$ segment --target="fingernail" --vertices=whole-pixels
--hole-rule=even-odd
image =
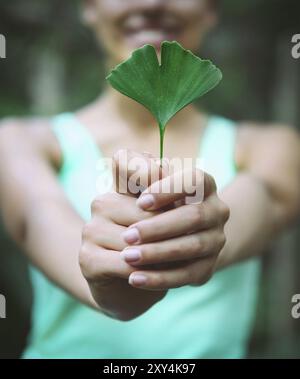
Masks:
[[[143,209],[145,210],[151,208],[154,204],[154,199],[153,195],[149,194],[144,194],[146,195],[141,195],[141,196],[137,201],[137,205]]]
[[[131,274],[129,278],[129,284],[131,285],[138,286],[142,286],[146,284],[147,280],[146,276],[141,274]]]
[[[130,262],[134,262],[138,261],[141,257],[141,252],[139,249],[133,248],[130,248],[126,249],[121,252],[121,256],[125,261]]]
[[[137,243],[140,239],[140,235],[138,229],[136,228],[130,228],[122,234],[124,241],[129,244]]]

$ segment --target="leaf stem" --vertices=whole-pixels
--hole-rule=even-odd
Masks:
[[[160,166],[162,169],[162,163],[164,151],[164,140],[165,128],[160,122],[159,126],[160,134]]]

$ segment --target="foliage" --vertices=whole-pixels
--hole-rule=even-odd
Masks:
[[[202,96],[212,89],[219,83],[222,78],[222,72],[208,60],[202,60],[176,42],[172,42],[164,41],[161,47],[161,64],[159,64],[158,58],[154,47],[150,45],[146,45],[134,51],[129,59],[117,66],[110,74],[107,78],[108,82],[117,90],[123,94],[135,100],[146,107],[153,115],[158,123],[160,131],[160,158],[163,159],[163,145],[165,129],[168,122],[171,118],[186,106]]]

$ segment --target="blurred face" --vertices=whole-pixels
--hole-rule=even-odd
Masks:
[[[162,41],[167,40],[176,40],[186,48],[195,52],[199,47],[203,37],[208,30],[215,24],[216,16],[211,0],[85,0],[83,16],[86,23],[92,26],[99,40],[106,50],[112,63],[118,63],[127,58],[133,50],[146,44],[153,44],[158,51]]]

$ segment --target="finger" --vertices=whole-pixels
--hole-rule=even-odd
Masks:
[[[226,242],[224,234],[221,230],[216,229],[193,234],[153,243],[131,247],[127,247],[120,253],[124,261],[135,266],[140,266],[152,264],[158,264],[178,261],[204,258],[210,255],[218,254]]]
[[[94,244],[100,247],[111,250],[122,251],[127,245],[123,238],[121,237],[122,233],[126,230],[126,227],[109,222],[105,219],[100,219],[99,217],[98,222],[94,221],[86,224],[83,229],[82,236],[83,240]]]
[[[101,219],[106,218],[119,225],[126,226],[126,227],[142,220],[147,219],[158,213],[159,212],[148,212],[143,210],[137,206],[134,198],[129,196],[123,195],[116,193],[107,193],[96,198],[93,202],[91,208],[91,212],[93,216],[99,216]]]
[[[173,288],[177,288],[186,285],[201,285],[207,282],[211,277],[214,267],[215,257],[210,257],[199,261],[194,261],[189,264],[173,269],[150,271],[134,271],[129,277],[129,284],[134,287],[149,290],[165,290]]]
[[[164,212],[146,220],[143,220],[129,227],[122,235],[125,241],[129,244],[142,244],[152,242],[165,240],[171,238],[193,233],[214,227],[221,223],[220,216],[219,214],[207,199],[205,202],[198,204],[185,205],[181,207]]]
[[[80,264],[82,272],[86,279],[90,281],[97,281],[99,284],[99,280],[104,282],[111,278],[117,277],[119,278],[128,279],[130,274],[136,269],[129,265],[120,257],[120,253],[116,251],[104,249],[99,247],[87,245],[81,248],[80,257]]]
[[[216,191],[216,187],[214,179],[209,175],[201,170],[196,169],[192,170],[186,170],[177,172],[170,176],[165,177],[149,186],[141,195],[137,201],[138,206],[145,210],[155,210],[160,209],[170,204],[183,199],[190,203],[201,202],[211,194]]]
[[[123,149],[116,152],[113,157],[114,163],[114,183],[116,192],[123,194],[129,194],[133,196],[137,196],[154,182],[160,179],[167,174],[164,168],[161,168],[155,159],[149,156],[149,154],[142,154],[128,149]]]

